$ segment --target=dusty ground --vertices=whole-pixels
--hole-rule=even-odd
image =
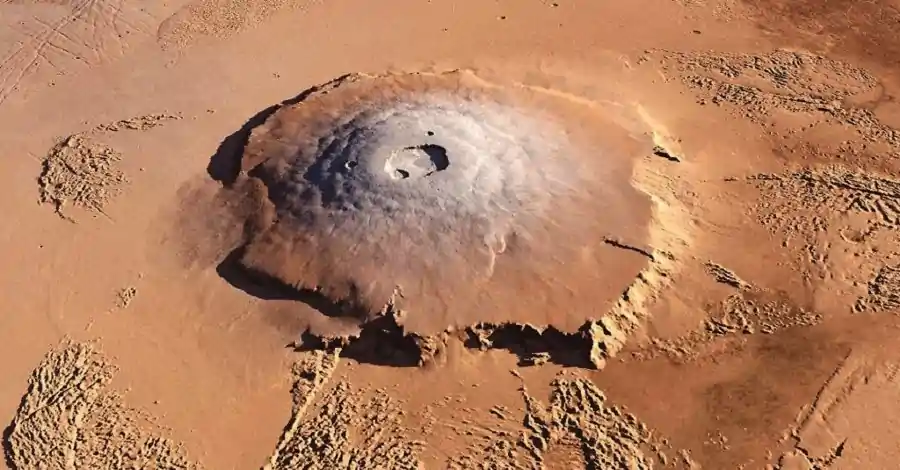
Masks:
[[[900,4],[895,0],[865,2],[760,0],[512,1],[212,0],[153,2],[90,0],[10,0],[0,3],[0,136],[2,159],[0,310],[0,411],[6,468],[237,468],[542,468],[875,469],[896,467],[900,353],[894,337],[900,324],[900,81]],[[475,324],[472,315],[418,335],[403,331],[403,317],[392,297],[376,321],[348,326],[353,333],[325,337],[303,333],[335,326],[322,302],[238,271],[234,250],[246,241],[266,194],[245,191],[239,170],[248,138],[277,108],[310,88],[350,73],[439,73],[458,69],[511,89],[546,95],[568,110],[557,120],[572,136],[598,143],[628,137],[635,152],[611,188],[626,184],[641,195],[642,232],[592,237],[627,265],[624,292],[593,311],[576,297],[552,310],[535,300],[526,321],[491,311],[489,324]],[[540,288],[505,288],[519,304],[540,298]],[[582,323],[550,327],[573,314]],[[559,246],[585,236],[557,237]]]

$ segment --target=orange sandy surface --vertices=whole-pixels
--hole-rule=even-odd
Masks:
[[[0,405],[6,468],[56,468],[388,468],[542,468],[875,469],[896,467],[900,416],[900,349],[894,340],[900,313],[900,111],[898,96],[900,2],[758,0],[512,1],[212,0],[148,2],[129,0],[6,0],[0,3],[0,141],[3,152],[0,239]],[[210,161],[241,154],[249,131],[262,123],[271,107],[346,73],[434,73],[460,69],[509,89],[539,92],[578,110],[559,120],[574,136],[629,141],[630,174],[618,175],[643,196],[635,211],[653,212],[639,233],[597,240],[625,291],[594,310],[571,300],[591,322],[582,342],[555,344],[544,328],[572,314],[533,304],[535,324],[449,331],[418,339],[416,361],[395,361],[403,333],[384,333],[381,345],[353,348],[352,338],[324,351],[300,347],[302,332],[335,326],[313,303],[238,286],[223,271],[223,261],[246,235],[245,216],[256,209],[251,199],[218,180]],[[534,287],[518,293],[542,298]],[[502,324],[502,313],[484,316]]]

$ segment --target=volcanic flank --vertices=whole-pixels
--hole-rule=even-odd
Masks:
[[[632,160],[648,151],[612,118],[591,106],[525,86],[504,86],[483,80],[470,72],[456,71],[442,74],[350,75],[308,91],[300,102],[283,105],[251,133],[240,164],[247,181],[265,188],[238,263],[250,273],[326,301],[338,315],[362,328],[388,318],[404,334],[422,338],[479,325],[532,325],[539,331],[546,327],[570,334],[607,314],[649,261],[643,246],[650,215],[649,199],[631,185]]]

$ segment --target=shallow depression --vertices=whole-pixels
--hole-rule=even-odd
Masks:
[[[391,153],[386,163],[384,170],[395,179],[400,179],[428,177],[439,171],[445,170],[449,165],[449,160],[446,149],[440,145],[428,144],[407,147]]]

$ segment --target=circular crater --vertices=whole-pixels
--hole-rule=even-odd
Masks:
[[[404,330],[424,335],[485,322],[553,325],[566,331],[603,316],[646,264],[645,256],[608,240],[627,240],[640,247],[649,221],[649,200],[631,185],[631,161],[638,147],[635,140],[613,120],[598,111],[548,93],[488,82],[473,73],[456,71],[442,74],[350,75],[313,89],[298,103],[285,105],[252,132],[242,159],[242,170],[265,187],[258,215],[240,261],[245,268],[291,287],[324,298],[365,322],[389,308],[401,312]]]
[[[420,178],[430,176],[436,172],[445,170],[449,165],[449,160],[446,149],[440,145],[430,144],[424,144],[402,148],[392,153],[385,163],[385,172],[395,179]]]

